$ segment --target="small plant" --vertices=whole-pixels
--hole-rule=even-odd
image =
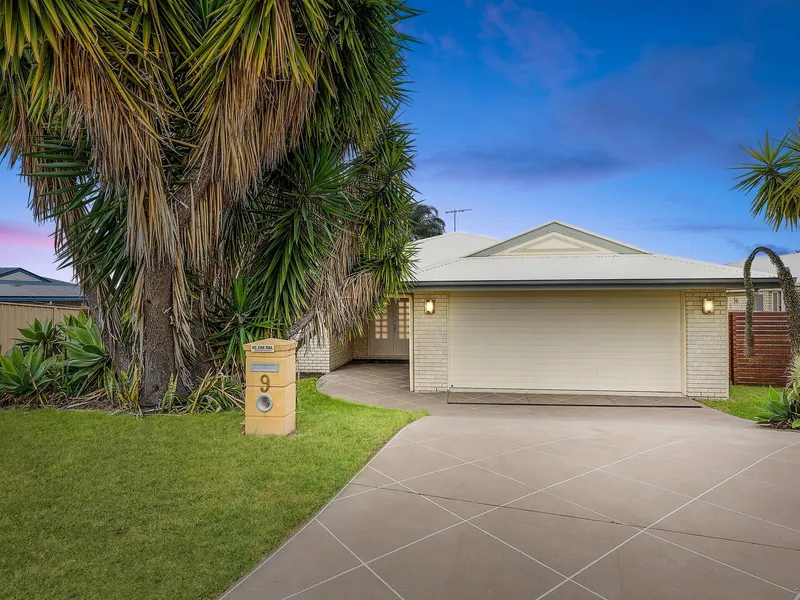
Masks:
[[[785,428],[800,429],[800,353],[794,357],[787,383],[787,388],[779,392],[770,387],[768,400],[762,407],[762,412],[759,416],[759,423],[769,425],[778,428]]]
[[[46,404],[46,396],[54,382],[53,372],[58,357],[47,357],[42,347],[37,347],[25,352],[15,346],[10,349],[5,355],[0,355],[0,397],[23,402],[34,402],[40,405]]]
[[[61,342],[61,330],[59,325],[47,320],[43,323],[36,318],[29,326],[18,330],[21,337],[15,339],[15,345],[24,353],[36,348],[42,348],[46,357],[54,356],[61,352],[60,344]]]
[[[783,390],[779,392],[770,387],[769,399],[762,408],[762,413],[759,417],[759,424],[768,424],[778,428],[791,428],[795,429],[800,428],[800,405],[796,396],[793,394],[793,390]]]
[[[181,412],[191,413],[220,412],[230,410],[244,410],[243,390],[243,385],[230,377],[219,374],[213,374],[210,370],[203,379],[189,395],[180,399],[181,407]]]
[[[103,377],[103,387],[107,401],[113,405],[125,410],[136,411],[140,411],[139,402],[140,376],[138,368],[132,367],[129,371],[110,369],[105,369]]]
[[[62,384],[64,393],[71,397],[80,396],[94,391],[102,386],[105,371],[110,368],[111,359],[102,340],[100,332],[97,326],[91,318],[84,315],[74,316],[68,315],[62,327],[62,346],[64,354],[64,360],[60,363],[63,370],[63,377]]]

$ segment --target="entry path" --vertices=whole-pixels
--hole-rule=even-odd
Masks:
[[[353,365],[321,379],[320,389],[333,396],[395,408],[424,408],[433,414],[403,429],[316,517],[224,595],[225,600],[364,600],[593,599],[794,599],[800,587],[800,520],[800,434],[768,430],[707,408],[539,406],[492,406],[448,404],[445,395],[418,395],[407,391],[407,365]]]

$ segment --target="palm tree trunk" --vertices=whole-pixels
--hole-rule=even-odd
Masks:
[[[153,407],[159,405],[168,387],[176,366],[174,336],[172,321],[173,281],[173,267],[169,264],[153,265],[145,271],[142,296],[143,316],[141,348],[142,380],[140,403],[141,407]]]

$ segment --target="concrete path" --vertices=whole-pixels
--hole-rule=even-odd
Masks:
[[[351,600],[592,599],[724,599],[795,600],[800,587],[800,434],[765,429],[707,408],[453,405],[438,395],[417,395],[405,392],[407,365],[358,365],[335,372],[322,379],[320,386],[327,394],[398,408],[425,407],[433,416],[413,423],[391,441],[318,516],[222,597],[228,600],[260,599]]]

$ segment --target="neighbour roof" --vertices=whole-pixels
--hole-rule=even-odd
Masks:
[[[18,267],[0,267],[0,302],[81,302],[85,301],[79,285],[44,277]]]
[[[793,275],[800,275],[800,253],[787,254],[779,255],[784,264],[789,268]],[[759,255],[754,259],[752,267],[755,270],[776,274],[776,270],[767,256],[763,255]],[[746,260],[740,260],[734,262],[728,263],[728,265],[742,268]]]
[[[436,262],[428,261],[420,266],[415,284],[416,288],[494,288],[633,287],[670,287],[674,288],[729,287],[742,283],[741,268],[650,253],[635,247],[555,221],[469,253],[459,253],[444,247],[448,245],[445,235],[438,238],[438,256],[452,254],[452,259]],[[762,287],[778,287],[774,273],[753,270],[753,280]]]

